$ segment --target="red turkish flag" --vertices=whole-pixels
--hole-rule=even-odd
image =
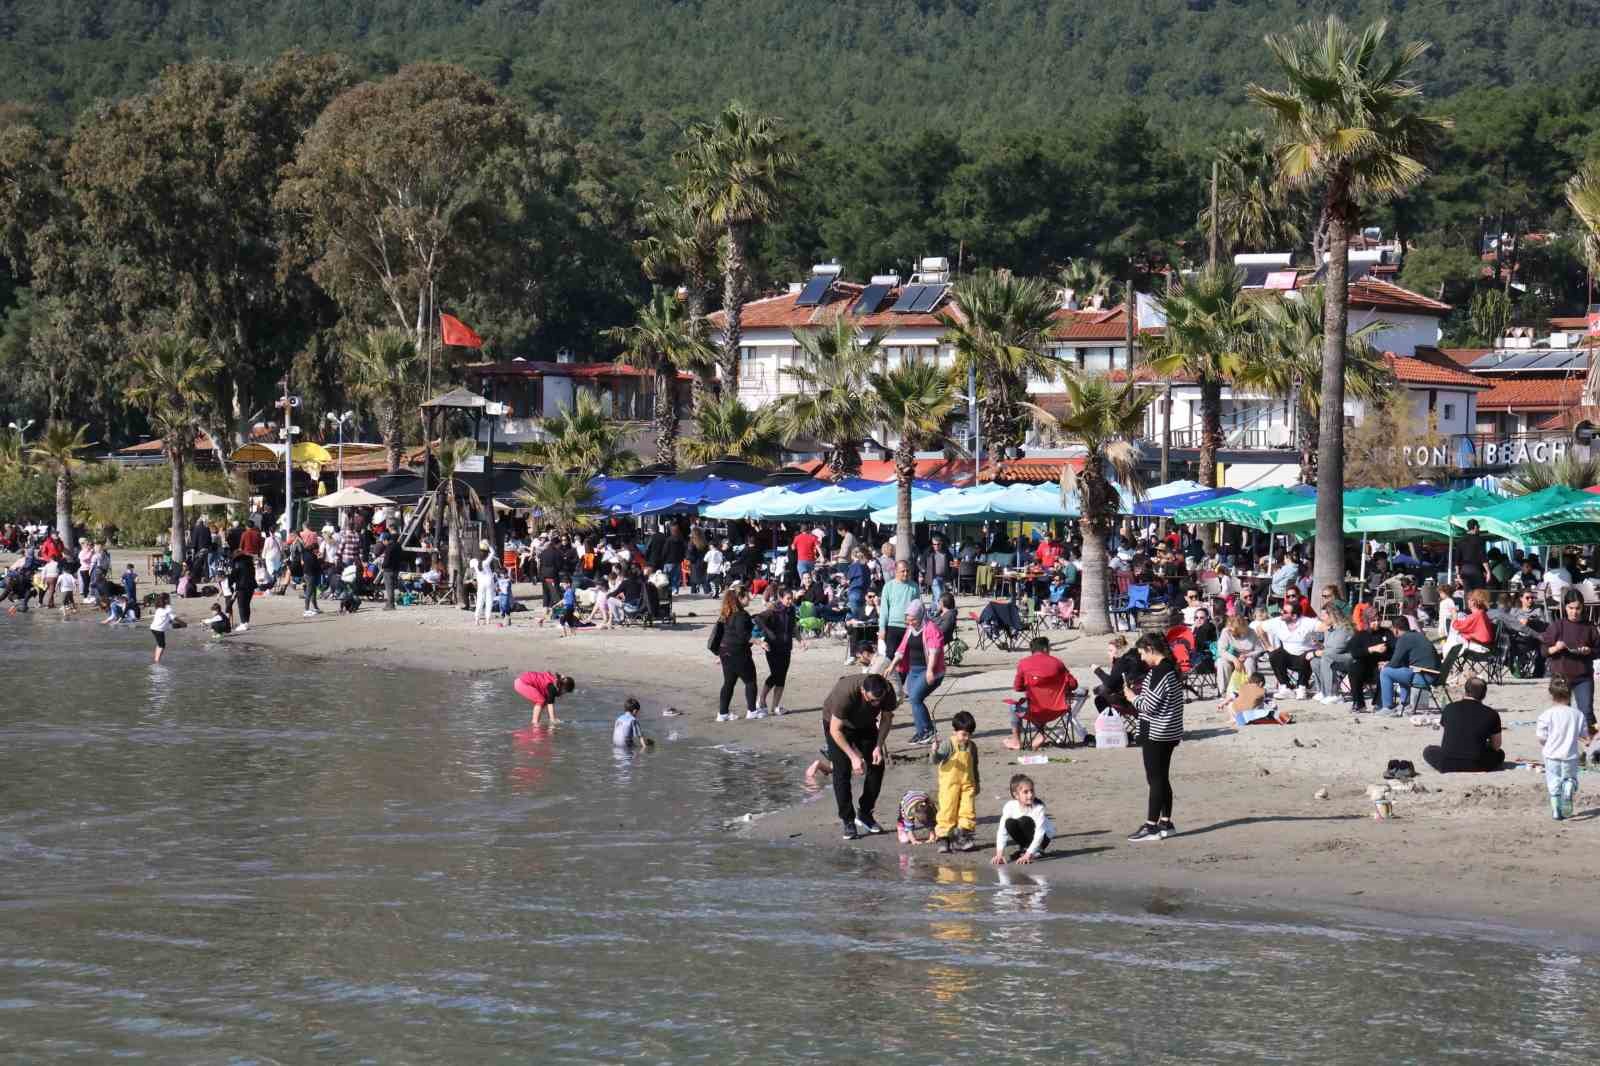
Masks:
[[[442,343],[447,346],[475,348],[481,349],[484,341],[469,327],[452,315],[440,313]]]

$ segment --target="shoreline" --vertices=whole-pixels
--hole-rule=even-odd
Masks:
[[[953,668],[929,703],[938,723],[963,708],[976,715],[983,772],[977,852],[936,857],[943,866],[991,868],[992,830],[1013,771],[1033,775],[1061,833],[1045,860],[1027,869],[1087,889],[1146,890],[1184,902],[1337,913],[1350,922],[1376,917],[1580,937],[1600,935],[1600,917],[1573,903],[1592,880],[1583,854],[1600,819],[1600,772],[1584,772],[1574,820],[1558,823],[1549,818],[1543,774],[1522,769],[1478,776],[1428,773],[1419,753],[1439,732],[1306,701],[1288,701],[1295,724],[1234,729],[1207,700],[1186,705],[1187,737],[1173,762],[1176,838],[1138,845],[1124,839],[1142,820],[1145,789],[1138,750],[1052,749],[1048,765],[1017,767],[999,740],[1010,732],[1005,697],[1018,654],[990,649]],[[297,597],[256,596],[250,631],[224,638],[229,644],[376,669],[400,667],[476,677],[503,676],[511,729],[525,727],[526,704],[511,693],[511,680],[524,669],[550,669],[575,675],[581,700],[587,688],[637,696],[645,706],[640,720],[651,737],[725,744],[791,762],[797,786],[820,745],[820,697],[846,668],[842,642],[824,637],[795,649],[782,717],[718,724],[713,720],[721,673],[704,644],[716,601],[679,596],[677,627],[582,632],[563,639],[554,626],[537,627],[535,602],[507,628],[474,628],[471,613],[450,607],[415,606],[388,613],[367,602],[356,615],[302,618]],[[936,858],[932,845],[901,847],[891,829],[901,793],[911,787],[932,788],[933,769],[910,744],[909,714],[902,705],[890,740],[892,756],[876,812],[887,833],[847,844],[840,839],[830,785],[776,811],[758,811],[732,831],[781,846],[822,845],[917,863]],[[1543,683],[1514,681],[1491,687],[1489,701],[1506,721],[1505,747],[1511,759],[1538,758],[1531,722],[1545,702]],[[1399,796],[1393,821],[1374,822],[1367,793],[1389,758],[1408,758],[1422,768],[1420,791]],[[1085,685],[1103,654],[1104,641],[1053,630],[1056,651]],[[169,637],[168,666],[181,670],[189,644],[212,637],[193,624]],[[195,623],[210,604],[209,598],[179,602],[179,615]],[[962,599],[963,632],[970,642],[975,600]],[[666,705],[685,712],[678,718],[659,717]],[[87,613],[68,625],[93,625]]]

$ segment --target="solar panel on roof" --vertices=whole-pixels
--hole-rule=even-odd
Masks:
[[[852,312],[858,315],[871,314],[876,312],[879,306],[890,291],[891,286],[886,284],[871,284],[864,291],[854,306]]]
[[[1571,353],[1564,350],[1552,352],[1546,352],[1541,358],[1524,369],[1535,370],[1558,370],[1564,368],[1571,360]]]
[[[1499,364],[1501,357],[1499,353],[1489,352],[1479,357],[1466,368],[1472,370],[1488,370],[1493,369]]]
[[[925,286],[923,292],[914,303],[911,310],[918,313],[931,311],[943,296],[947,289],[945,285],[934,284]]]
[[[923,285],[908,285],[903,289],[899,298],[890,310],[896,313],[903,313],[911,311],[913,306],[921,297],[929,286]]]
[[[816,306],[821,303],[833,280],[830,276],[824,275],[811,278],[806,284],[796,300],[795,307],[801,307]]]
[[[1506,359],[1495,368],[1501,370],[1523,370],[1528,368],[1549,353],[1543,352],[1530,352],[1516,355]]]

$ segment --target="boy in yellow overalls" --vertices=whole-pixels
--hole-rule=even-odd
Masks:
[[[971,738],[976,728],[975,719],[969,712],[961,711],[951,717],[951,737],[940,742],[931,756],[937,767],[938,796],[936,830],[940,854],[950,854],[954,844],[964,851],[974,850],[976,825],[975,801],[980,784],[978,752]]]

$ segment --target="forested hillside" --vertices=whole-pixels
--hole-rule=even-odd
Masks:
[[[137,92],[165,63],[198,56],[268,58],[290,48],[347,51],[375,72],[418,57],[459,61],[513,96],[556,104],[573,127],[641,144],[644,156],[683,119],[739,97],[825,135],[890,136],[923,129],[993,133],[1083,119],[1133,100],[1163,123],[1195,135],[1235,119],[1244,109],[1243,85],[1269,73],[1261,36],[1330,10],[1359,22],[1387,16],[1398,40],[1423,36],[1435,45],[1420,69],[1433,97],[1446,97],[1469,88],[1545,83],[1591,72],[1600,46],[1600,3],[1590,0],[679,0],[0,0],[0,97],[41,102],[59,121],[97,97]]]

